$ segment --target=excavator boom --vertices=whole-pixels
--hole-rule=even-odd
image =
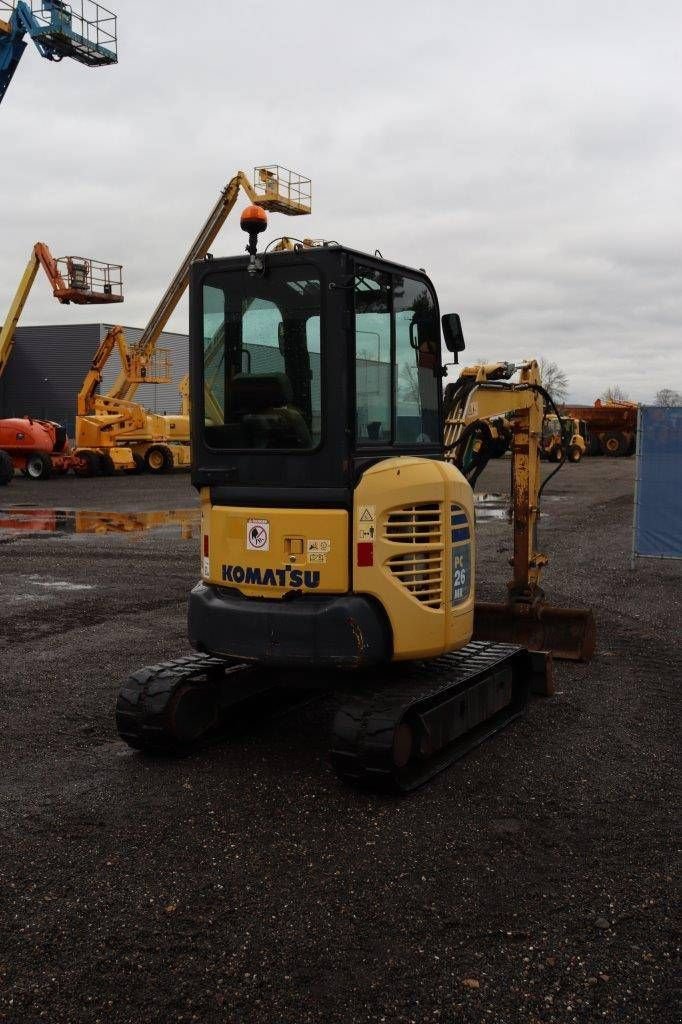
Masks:
[[[507,601],[503,603],[476,602],[474,639],[520,644],[532,650],[551,651],[557,658],[586,661],[594,654],[596,631],[593,613],[586,609],[564,609],[547,605],[540,584],[542,572],[550,560],[538,547],[538,529],[542,488],[540,456],[543,420],[551,400],[541,385],[537,361],[527,361],[520,364],[501,363],[464,368],[450,396],[444,427],[446,455],[473,483],[485,466],[500,432],[508,432],[512,456],[512,506],[514,530],[513,576],[509,584]],[[521,374],[517,383],[511,379],[518,370]]]

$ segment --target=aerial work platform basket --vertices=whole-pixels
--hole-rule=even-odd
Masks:
[[[292,215],[305,215],[311,213],[311,179],[303,176],[280,165],[262,165],[254,168],[254,190],[257,196],[256,204],[266,210]]]
[[[57,272],[54,279],[54,296],[64,303],[87,304],[107,304],[123,302],[122,283],[122,265],[78,257],[66,256],[54,260]]]
[[[30,26],[30,35],[43,54],[53,60],[60,60],[65,57],[71,58],[82,64],[93,67],[117,64],[117,20],[115,14],[92,0],[73,0],[72,4],[61,0],[21,0],[21,4],[0,0],[0,17],[13,14],[20,5],[24,8],[26,27]],[[30,10],[31,20],[26,13],[26,8]]]

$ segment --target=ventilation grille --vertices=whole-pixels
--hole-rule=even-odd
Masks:
[[[413,504],[390,512],[384,524],[384,540],[403,545],[416,545],[414,550],[389,557],[387,568],[396,580],[419,602],[433,609],[442,608],[443,565],[441,511],[439,503]]]
[[[441,544],[441,515],[439,503],[426,503],[406,506],[401,509],[392,511],[388,516],[385,523],[384,536],[385,540],[406,544]]]
[[[416,599],[423,604],[434,609],[440,609],[442,605],[442,555],[440,551],[434,549],[425,551],[415,551],[400,555],[394,556],[388,560],[388,567],[391,573],[408,592]]]

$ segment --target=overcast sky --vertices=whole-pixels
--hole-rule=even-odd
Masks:
[[[441,311],[460,311],[470,358],[516,359],[535,355],[555,359],[569,376],[571,399],[590,402],[608,385],[619,384],[635,399],[650,402],[662,386],[682,390],[682,3],[678,0],[560,0],[474,0],[269,2],[110,0],[119,17],[119,65],[95,71],[67,61],[54,65],[27,51],[0,109],[0,171],[3,180],[0,225],[0,315],[4,315],[34,241],[47,241],[55,255],[76,254],[124,263],[126,291],[121,323],[143,326],[227,179],[260,163],[280,162],[313,178],[314,214],[302,221],[271,214],[271,237],[285,233],[327,237],[428,270],[440,295]],[[99,320],[97,309],[58,306],[41,277],[24,312],[25,324]],[[243,250],[236,211],[212,249],[219,256]],[[187,330],[185,302],[170,323],[170,329]]]

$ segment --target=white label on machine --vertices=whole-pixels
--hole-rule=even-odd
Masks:
[[[375,523],[375,515],[376,505],[365,505],[359,507],[358,518],[358,522],[363,525]]]
[[[202,556],[202,576],[207,579],[210,575],[210,563],[208,557]]]
[[[369,541],[373,541],[375,537],[375,529],[374,525],[358,525],[357,538],[358,542]]]
[[[331,549],[331,539],[312,539],[307,541],[307,555],[309,563],[317,563],[326,564],[328,555]]]
[[[258,519],[251,519],[247,521],[246,530],[246,550],[269,551],[270,529],[269,521]]]

